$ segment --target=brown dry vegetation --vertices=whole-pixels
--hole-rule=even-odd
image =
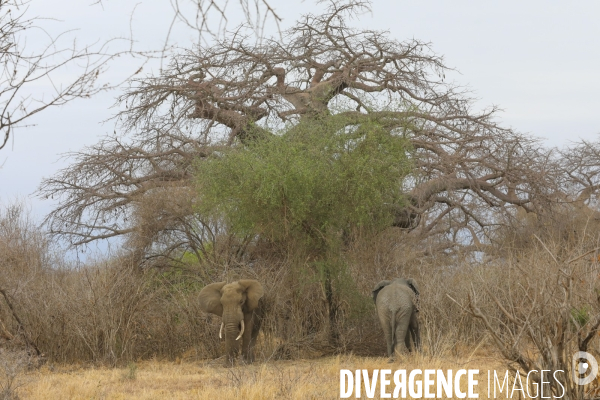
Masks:
[[[390,364],[383,358],[366,358],[348,355],[310,360],[278,361],[228,369],[206,363],[164,362],[153,360],[137,363],[135,368],[131,366],[122,368],[81,368],[70,366],[58,367],[51,371],[46,367],[37,372],[28,374],[25,379],[31,381],[19,389],[19,394],[28,399],[100,398],[109,399],[157,399],[161,398],[188,399],[242,398],[247,399],[339,399],[340,369],[366,369],[370,371],[374,369],[443,369],[480,369],[478,388],[481,397],[486,397],[488,369],[504,374],[505,369],[480,351],[467,357],[439,359],[416,356],[400,358],[397,363]],[[380,399],[378,388],[375,398]],[[499,399],[507,398],[500,394]],[[460,389],[466,391],[466,387]]]
[[[346,24],[369,4],[351,0],[347,3],[330,2],[326,14],[305,16],[287,34],[287,46],[273,39],[260,46],[249,46],[241,36],[177,56],[161,76],[137,79],[120,99],[129,107],[119,115],[124,132],[72,155],[73,164],[42,183],[38,195],[61,198],[56,209],[46,217],[44,228],[37,227],[20,204],[0,208],[0,359],[5,377],[0,383],[6,397],[156,397],[212,397],[222,393],[250,398],[322,398],[337,395],[340,368],[382,368],[385,345],[370,293],[377,281],[399,277],[415,277],[420,289],[423,354],[399,359],[403,368],[449,368],[472,364],[481,370],[502,364],[512,370],[571,370],[574,351],[598,352],[600,217],[596,192],[600,189],[600,143],[581,142],[563,150],[543,148],[538,141],[499,126],[493,109],[474,114],[472,100],[461,90],[445,82],[443,60],[418,40],[400,42],[379,31],[357,31]],[[208,180],[202,185],[198,176],[208,176],[228,187],[240,187],[213,168],[213,161],[232,157],[231,149],[250,149],[265,158],[258,145],[276,137],[293,139],[293,131],[315,134],[330,119],[343,123],[329,133],[337,137],[349,127],[359,144],[373,129],[390,137],[406,138],[407,147],[394,147],[392,165],[410,159],[406,172],[390,178],[362,168],[386,152],[360,154],[359,145],[344,153],[325,154],[325,163],[307,162],[306,153],[299,167],[279,169],[278,159],[267,168],[277,180],[284,171],[306,168],[308,181],[320,184],[316,192],[274,183],[266,192],[284,197],[261,198],[256,187],[247,186],[246,193],[217,197],[211,209]],[[224,369],[211,365],[224,351],[218,337],[219,320],[200,311],[198,293],[207,283],[253,278],[263,284],[265,314],[257,348],[257,365]],[[66,240],[75,250],[108,237],[120,250],[82,263],[71,261],[53,240]],[[356,179],[332,177],[308,165],[323,165],[328,172],[343,154],[358,154]],[[246,216],[257,210],[262,214],[235,227],[236,218],[220,213],[220,206],[233,198],[233,208]],[[295,221],[289,200],[300,193],[311,194],[299,209],[320,209]],[[367,193],[393,193],[379,202],[345,204],[351,196],[360,200]],[[298,123],[280,136],[267,129],[274,119],[274,126]],[[570,399],[588,396],[581,389],[567,383]],[[349,191],[350,184],[372,182],[383,184]],[[473,357],[480,350],[490,356],[477,365]],[[381,108],[369,106],[387,98],[389,103]],[[332,189],[335,178],[342,183],[339,193]],[[368,225],[378,214],[385,223]],[[233,170],[246,170],[240,161]]]
[[[7,343],[35,344],[50,362],[71,362],[116,365],[153,357],[173,360],[192,350],[197,358],[214,358],[223,354],[218,335],[219,320],[201,312],[196,299],[200,289],[207,283],[192,265],[187,269],[171,271],[151,270],[144,271],[128,266],[126,257],[92,261],[86,266],[75,268],[59,257],[46,240],[42,232],[33,226],[20,206],[15,206],[0,214],[0,275],[14,313],[3,298],[0,302],[0,318]],[[421,283],[423,338],[433,355],[440,356],[453,351],[459,344],[478,344],[484,334],[464,311],[446,296],[447,291],[460,300],[466,298],[470,286],[472,269],[466,266],[459,270],[411,259],[409,248],[393,246],[394,234],[384,235],[369,248],[358,246],[349,254],[350,272],[339,285],[350,289],[340,295],[340,306],[335,320],[341,334],[335,347],[328,339],[330,320],[322,286],[315,271],[310,268],[299,272],[291,263],[264,262],[250,267],[243,265],[228,266],[213,274],[215,280],[248,277],[260,280],[266,288],[264,300],[267,313],[261,329],[266,339],[258,343],[261,360],[293,359],[352,352],[358,355],[377,356],[385,354],[385,346],[370,294],[374,282],[382,277],[413,276]],[[502,273],[489,267],[486,274]]]
[[[207,398],[218,393],[242,394],[246,398],[295,398],[333,398],[339,390],[339,368],[360,369],[393,367],[384,363],[385,345],[370,295],[372,284],[380,277],[413,276],[420,283],[423,354],[400,358],[395,369],[415,367],[449,369],[458,366],[483,369],[567,368],[572,354],[590,333],[587,350],[598,354],[596,335],[598,263],[595,250],[595,224],[591,219],[574,220],[554,232],[537,228],[535,237],[530,233],[532,221],[524,219],[497,240],[515,244],[503,257],[479,261],[464,257],[459,269],[444,258],[426,259],[415,257],[408,241],[398,246],[396,232],[390,230],[367,244],[356,243],[348,252],[350,279],[357,289],[342,299],[336,318],[340,335],[336,346],[329,341],[328,310],[321,284],[308,267],[301,273],[285,262],[227,266],[217,273],[217,279],[256,278],[265,284],[267,313],[256,349],[258,364],[227,369],[220,368],[223,344],[218,338],[219,319],[202,313],[195,298],[205,282],[191,264],[187,270],[142,270],[127,266],[127,257],[90,261],[88,266],[73,268],[45,238],[44,233],[32,224],[22,206],[12,206],[0,214],[0,274],[7,296],[0,301],[1,343],[19,363],[19,368],[4,371],[11,380],[11,392],[26,398],[155,398],[167,395],[183,398]],[[562,299],[564,284],[559,280],[571,273],[571,298]],[[472,304],[487,317],[487,327],[474,315]],[[36,347],[42,354],[43,369],[37,371]],[[555,329],[566,309],[567,320],[561,331]],[[536,291],[545,296],[536,304],[529,296]],[[504,346],[513,352],[504,354],[496,350]],[[574,237],[563,239],[565,231]]]

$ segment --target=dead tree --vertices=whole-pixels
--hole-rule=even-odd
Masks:
[[[74,245],[141,232],[135,214],[143,202],[160,192],[187,191],[192,185],[191,165],[223,146],[244,145],[283,126],[300,120],[335,115],[350,127],[374,120],[387,128],[391,135],[402,135],[412,143],[415,171],[403,191],[409,200],[409,206],[389,205],[396,210],[396,226],[419,238],[433,240],[432,251],[453,251],[459,248],[481,249],[498,224],[497,216],[518,207],[529,212],[538,210],[549,193],[555,192],[556,158],[536,141],[502,127],[495,120],[495,108],[476,113],[468,93],[445,80],[447,69],[442,58],[433,53],[428,44],[417,40],[397,41],[384,32],[352,29],[346,22],[368,5],[357,0],[347,3],[331,2],[324,15],[306,15],[279,40],[267,39],[258,44],[241,28],[210,47],[200,45],[174,57],[160,75],[131,81],[130,88],[119,99],[126,109],[118,117],[126,137],[107,138],[98,145],[71,156],[76,162],[43,183],[39,192],[41,196],[61,196],[59,206],[48,216],[47,223],[53,233],[68,237]],[[164,210],[157,218],[171,222],[167,225],[153,224],[155,231],[142,233],[142,248],[149,249],[157,238],[182,227],[193,218],[189,206],[185,212]],[[179,242],[183,247],[191,245],[189,238],[200,232],[187,226],[179,231],[188,239]]]

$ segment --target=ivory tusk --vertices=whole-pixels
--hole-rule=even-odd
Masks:
[[[242,336],[244,332],[245,327],[244,325],[244,321],[242,318],[241,323],[241,330],[237,338],[236,337],[236,341],[240,339]]]
[[[223,324],[224,326],[223,321],[220,327],[219,336],[220,339],[222,339],[222,334]]]

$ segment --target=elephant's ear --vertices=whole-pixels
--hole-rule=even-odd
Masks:
[[[406,281],[408,285],[415,294],[418,298],[420,294],[418,287],[415,280],[411,278],[407,278]]]
[[[407,278],[406,281],[409,288],[413,291],[415,295],[414,304],[417,312],[420,312],[420,293],[419,291],[415,280],[411,278]]]
[[[238,280],[238,284],[244,288],[247,296],[246,306],[247,311],[252,311],[258,307],[258,303],[264,292],[262,285],[256,280]]]
[[[373,301],[376,302],[376,299],[379,292],[383,288],[391,283],[392,282],[388,280],[384,280],[380,282],[379,282],[372,291]]]
[[[219,282],[217,283],[209,284],[202,289],[199,294],[199,300],[200,306],[203,311],[211,313],[222,317],[223,309],[221,302],[221,289],[225,286],[226,282]]]

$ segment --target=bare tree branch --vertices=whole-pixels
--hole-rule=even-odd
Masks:
[[[66,32],[53,38],[35,24],[40,20],[28,18],[28,0],[0,1],[0,150],[4,147],[16,128],[25,126],[32,116],[50,107],[60,106],[79,98],[88,98],[99,92],[119,85],[98,84],[98,79],[106,69],[110,61],[123,54],[133,55],[131,48],[123,51],[112,52],[109,47],[117,41],[131,41],[124,39],[113,39],[102,43],[80,47],[75,43],[71,45],[63,44]],[[28,35],[35,31],[44,33],[47,42],[41,47],[32,50],[27,43]],[[31,88],[41,85],[51,88],[41,93],[30,94]],[[66,70],[74,77],[65,81],[62,76]]]
[[[134,206],[151,193],[190,189],[193,185],[189,166],[225,146],[243,146],[302,119],[339,118],[348,129],[375,120],[393,135],[405,137],[411,143],[414,172],[400,189],[408,199],[408,205],[389,205],[396,215],[394,225],[423,240],[434,238],[440,249],[480,249],[496,237],[498,227],[513,220],[519,210],[539,214],[549,211],[558,193],[568,193],[566,183],[559,184],[564,174],[557,153],[541,146],[539,142],[502,127],[495,120],[496,108],[475,112],[472,98],[464,90],[445,81],[446,67],[442,58],[432,53],[428,44],[417,40],[397,41],[384,32],[353,29],[347,21],[365,9],[365,2],[330,3],[324,15],[305,15],[278,40],[266,39],[259,43],[242,28],[218,40],[210,47],[200,45],[173,57],[169,65],[159,75],[132,80],[129,89],[118,99],[126,108],[117,116],[121,127],[130,139],[107,139],[99,145],[72,156],[76,163],[41,185],[41,196],[63,196],[59,206],[46,220],[55,234],[68,236],[75,245],[101,238],[128,235],[135,231]]]

